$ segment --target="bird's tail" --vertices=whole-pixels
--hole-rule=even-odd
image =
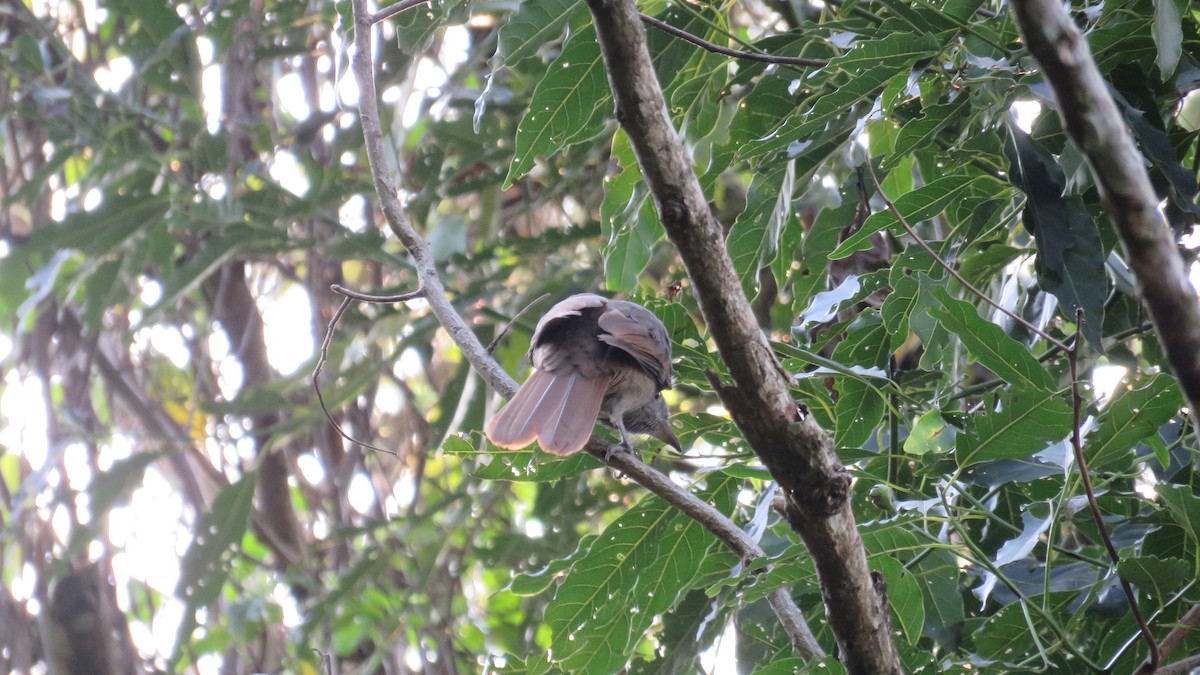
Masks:
[[[545,451],[560,455],[571,454],[581,449],[592,433],[609,381],[604,378],[586,378],[575,372],[551,373],[535,369],[509,403],[485,425],[485,432],[493,444],[504,448],[513,449],[525,447],[536,439]]]

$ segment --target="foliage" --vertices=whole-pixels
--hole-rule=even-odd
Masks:
[[[667,394],[687,457],[656,456],[655,463],[759,537],[769,559],[741,562],[698,525],[589,458],[497,451],[477,431],[497,403],[423,306],[352,306],[332,336],[322,393],[351,436],[397,453],[371,454],[331,433],[307,377],[335,306],[330,283],[376,292],[414,289],[416,276],[402,249],[380,228],[347,71],[348,9],[341,4],[234,0],[218,5],[127,0],[0,12],[1,212],[0,307],[7,343],[0,464],[0,566],[17,621],[0,638],[0,663],[20,671],[41,658],[34,615],[69,571],[92,562],[109,571],[124,624],[124,659],[156,668],[317,671],[324,655],[348,669],[542,672],[690,672],[716,658],[745,672],[792,672],[798,661],[763,598],[786,585],[827,651],[833,652],[811,558],[771,511],[771,484],[713,396],[706,372],[722,370],[688,290],[668,301],[666,287],[686,276],[665,240],[630,145],[613,120],[611,92],[586,5],[579,0],[434,2],[384,22],[377,61],[393,163],[410,212],[433,247],[452,300],[485,340],[539,295],[601,289],[646,303],[672,331],[677,388]],[[1196,437],[1079,151],[1069,141],[1003,2],[879,0],[865,3],[642,3],[642,11],[709,41],[756,53],[827,60],[825,67],[771,65],[719,55],[648,28],[655,68],[749,295],[808,409],[830,431],[854,477],[853,502],[872,567],[886,578],[896,637],[908,669],[1130,673],[1148,652],[1113,572],[1132,583],[1159,639],[1200,596]],[[1181,239],[1197,218],[1198,15],[1185,1],[1114,0],[1074,9]],[[1121,564],[1108,560],[1067,442],[1076,420],[1065,344],[1081,336],[1082,445]],[[541,304],[517,322],[495,354],[516,375]],[[944,269],[943,262],[1006,311],[997,311]]]

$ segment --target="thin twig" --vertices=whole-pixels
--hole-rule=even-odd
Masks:
[[[1083,451],[1081,435],[1083,397],[1081,392],[1078,371],[1078,354],[1081,343],[1081,330],[1084,314],[1082,307],[1076,309],[1076,333],[1073,343],[1067,351],[1071,378],[1073,417],[1073,427],[1071,437],[1071,444],[1091,513],[1114,569],[1119,565],[1120,556],[1112,541],[1096,498]],[[1134,617],[1149,648],[1149,656],[1150,672],[1154,672],[1159,663],[1159,650],[1153,634],[1140,608],[1134,589],[1130,583],[1118,575],[1119,582],[1127,598]]]
[[[932,256],[935,261],[970,292],[981,299],[994,308],[1012,319],[1023,327],[1046,340],[1050,345],[1063,351],[1070,351],[1066,345],[1035,326],[1017,314],[1005,308],[975,287],[934,251],[914,230],[903,215],[884,193],[873,168],[867,162],[867,169],[870,176],[880,197],[884,202],[887,209],[891,211],[905,230],[925,252]]]
[[[548,292],[528,304],[514,316],[509,320],[487,347],[486,351],[489,355],[493,354],[495,349],[514,324],[530,309],[550,296]]]
[[[342,286],[337,284],[331,284],[330,290],[347,298],[377,304],[390,304],[404,302],[421,297],[427,296],[424,289],[420,288],[414,291],[399,294],[384,296],[365,294]]]
[[[393,450],[388,450],[357,440],[346,433],[332,415],[325,402],[320,386],[319,378],[328,359],[328,352],[337,325],[352,301],[353,296],[348,295],[343,300],[328,324],[326,334],[321,346],[318,360],[312,375],[313,386],[320,406],[327,420],[338,434],[344,439],[360,446],[379,452],[395,456],[398,454]],[[331,288],[341,288],[335,285]]]
[[[450,302],[428,243],[418,232],[401,203],[397,186],[400,182],[385,148],[373,60],[373,23],[367,0],[353,0],[354,46],[352,68],[359,91],[359,116],[368,163],[379,206],[390,230],[407,250],[431,312],[462,352],[464,357],[493,389],[510,397],[518,386],[490,355]]]
[[[642,22],[670,35],[700,47],[710,52],[745,60],[782,65],[793,65],[811,67],[823,67],[828,65],[828,60],[799,57],[776,56],[747,51],[737,50],[715,44],[664,22],[656,18],[639,13],[639,17]]]
[[[410,9],[430,1],[431,0],[402,0],[402,1],[381,9],[369,17],[369,20],[372,25],[381,22]]]

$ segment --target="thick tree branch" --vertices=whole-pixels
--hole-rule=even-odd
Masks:
[[[616,115],[631,140],[665,228],[683,259],[710,331],[732,375],[733,385],[713,384],[745,437],[786,493],[788,522],[806,542],[820,577],[829,618],[848,672],[878,674],[901,673],[901,664],[892,642],[890,618],[882,577],[872,577],[848,499],[850,481],[834,453],[831,439],[798,407],[764,334],[760,331],[725,246],[721,228],[712,215],[690,161],[666,112],[667,108],[651,64],[643,30],[634,0],[589,0],[616,103]]]
[[[1107,212],[1119,236],[1160,339],[1193,411],[1200,410],[1200,303],[1189,279],[1174,238],[1161,213],[1140,153],[1134,145],[1129,132],[1097,68],[1086,41],[1061,4],[1053,0],[1014,0],[1013,7],[1022,35],[1050,85],[1068,133],[1087,159]]]
[[[513,397],[517,386],[472,333],[448,301],[426,241],[415,231],[402,208],[385,163],[372,59],[372,27],[376,19],[369,13],[367,0],[352,0],[355,27],[353,67],[360,94],[360,117],[372,175],[389,226],[413,257],[424,297],[433,309],[435,316],[464,353],[475,370],[506,399]],[[697,521],[746,561],[761,557],[765,554],[750,537],[730,519],[630,453],[610,451],[606,443],[593,436],[586,449],[616,469]],[[824,658],[824,653],[804,620],[804,616],[785,589],[777,589],[768,596],[768,601],[797,651],[807,659]]]

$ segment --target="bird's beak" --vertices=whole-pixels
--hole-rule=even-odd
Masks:
[[[671,427],[669,420],[662,420],[660,424],[650,433],[651,436],[674,448],[681,453],[684,452],[678,439]]]

